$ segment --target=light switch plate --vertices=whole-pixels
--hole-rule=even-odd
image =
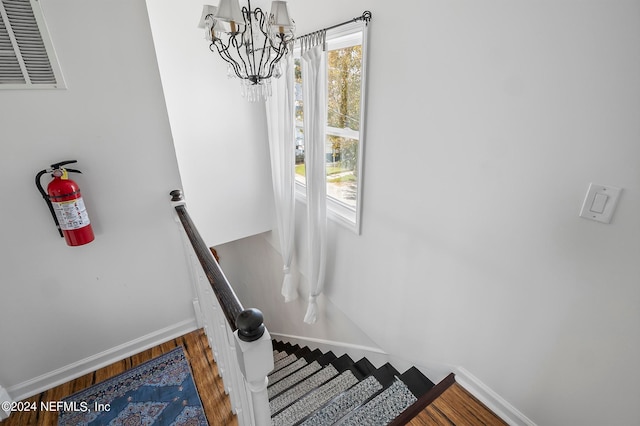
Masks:
[[[620,194],[622,190],[621,188],[605,185],[600,185],[591,183],[581,209],[580,213],[580,217],[604,223],[610,223]]]

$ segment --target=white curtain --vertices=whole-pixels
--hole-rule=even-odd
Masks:
[[[267,120],[269,131],[269,140],[272,175],[278,231],[283,260],[283,267],[284,277],[281,291],[286,303],[297,298],[297,284],[290,270],[294,252],[295,198],[294,188],[295,184],[295,154],[294,133],[295,129],[294,114],[294,68],[292,55],[288,55],[282,59],[283,75],[278,79],[272,79],[273,89],[272,95],[267,102]]]
[[[326,57],[321,45],[309,49],[302,54],[302,65],[304,112],[305,155],[308,232],[308,276],[310,287],[308,308],[304,319],[305,323],[314,324],[317,319],[317,298],[322,291],[325,275],[326,253],[326,185],[325,152],[326,96]]]

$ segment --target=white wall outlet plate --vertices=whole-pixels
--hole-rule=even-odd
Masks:
[[[622,190],[621,188],[611,186],[599,185],[591,183],[581,209],[580,213],[580,217],[604,223],[610,223],[620,194]]]

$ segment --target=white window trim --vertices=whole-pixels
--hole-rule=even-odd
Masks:
[[[362,67],[360,113],[360,129],[355,136],[350,129],[340,129],[327,126],[328,134],[333,134],[359,140],[358,149],[358,182],[356,194],[356,204],[355,208],[331,196],[327,196],[327,217],[343,226],[357,235],[361,234],[362,199],[364,176],[364,156],[366,120],[367,64],[368,39],[367,34],[368,27],[366,23],[354,22],[334,29],[327,32],[326,37],[327,50],[333,50],[352,46],[362,42]],[[306,186],[296,179],[295,184],[296,200],[306,204]],[[358,33],[362,34],[361,40]],[[296,122],[296,126],[302,123]]]
[[[15,84],[0,84],[0,90],[49,89],[66,89],[66,85],[45,20],[39,1],[40,0],[30,0],[30,2],[39,32],[45,48],[48,59],[56,81],[56,83],[40,84],[31,83],[25,71],[22,56],[19,51],[15,52],[25,75],[25,83]],[[0,3],[0,13],[2,19],[8,22],[9,20],[3,5]],[[19,50],[14,40],[14,50]],[[10,37],[13,38],[13,36],[10,31]]]

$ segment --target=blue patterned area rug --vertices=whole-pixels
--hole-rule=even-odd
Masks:
[[[63,400],[63,408],[59,413],[58,425],[63,426],[96,425],[120,425],[124,426],[171,425],[208,426],[201,401],[197,392],[190,368],[181,346],[171,351],[112,378],[72,395]]]

